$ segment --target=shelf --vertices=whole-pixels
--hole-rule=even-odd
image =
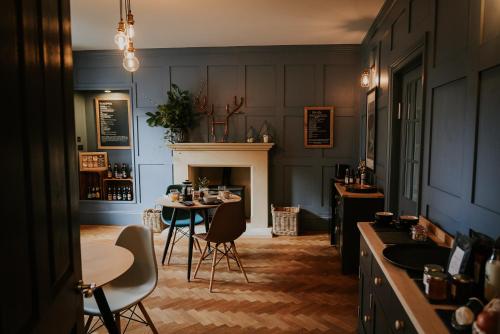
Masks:
[[[132,182],[134,180],[131,178],[105,178],[104,177],[103,182],[112,181],[128,181]]]
[[[82,199],[79,201],[87,203],[91,203],[106,204],[104,203],[113,204],[136,204],[135,199],[134,199],[130,201],[126,201],[112,200],[113,201],[105,200],[94,200]]]

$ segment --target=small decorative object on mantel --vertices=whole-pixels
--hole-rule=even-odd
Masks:
[[[208,108],[208,101],[207,96],[200,97],[196,97],[195,102],[197,108],[200,113],[207,115],[210,126],[210,136],[212,142],[217,142],[217,138],[215,132],[215,125],[224,125],[224,133],[223,138],[218,142],[227,142],[229,135],[229,118],[235,114],[239,114],[244,113],[240,110],[243,105],[244,99],[245,98],[241,97],[239,103],[238,102],[237,96],[234,96],[233,106],[230,106],[230,104],[226,104],[225,111],[226,109],[226,115],[224,120],[220,121],[216,121],[214,117],[214,104],[212,104],[210,110]]]
[[[334,108],[331,106],[327,107],[304,107],[304,146],[307,148],[332,148],[333,146],[334,113]]]
[[[272,136],[270,131],[270,127],[266,120],[261,127],[259,132],[259,136],[262,142],[265,143],[270,143],[272,140]]]
[[[159,126],[166,128],[165,137],[170,143],[181,143],[186,141],[187,134],[187,130],[193,127],[195,123],[195,115],[193,112],[193,108],[190,93],[186,90],[181,90],[176,84],[172,84],[171,90],[167,92],[168,100],[167,104],[158,105],[155,113],[149,112],[145,114],[150,117],[147,120],[148,125],[152,127]]]
[[[249,143],[254,143],[256,141],[255,134],[255,130],[251,125],[247,131],[246,138],[246,142]]]

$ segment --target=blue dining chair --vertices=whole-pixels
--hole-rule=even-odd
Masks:
[[[184,237],[189,237],[190,219],[190,214],[188,210],[177,210],[175,226],[175,229],[168,256],[167,265],[169,265],[171,258],[173,250],[175,244]],[[174,210],[172,208],[164,207],[162,209],[162,219],[164,223],[170,227]],[[182,185],[171,185],[167,187],[166,194],[169,194],[171,190],[178,190],[180,193],[182,190]],[[196,212],[195,219],[195,225],[199,225],[205,222],[203,216]],[[195,238],[195,245],[201,253],[201,248],[198,241]]]

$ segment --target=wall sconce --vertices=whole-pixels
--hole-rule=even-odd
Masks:
[[[370,81],[370,71],[368,70],[364,70],[361,75],[360,81],[361,87],[365,88],[369,87]]]

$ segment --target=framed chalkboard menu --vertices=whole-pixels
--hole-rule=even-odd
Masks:
[[[131,137],[130,133],[131,117],[130,108],[128,99],[95,99],[96,111],[97,143],[97,149],[131,149]]]
[[[327,107],[304,107],[304,146],[308,148],[333,148],[333,136],[334,114],[334,109],[331,105]]]

